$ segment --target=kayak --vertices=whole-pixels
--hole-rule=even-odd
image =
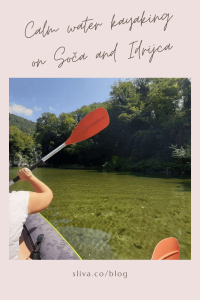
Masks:
[[[37,245],[39,245],[40,259],[43,260],[81,260],[81,258],[78,254],[73,248],[66,240],[48,220],[44,218],[41,214],[37,213],[38,214],[29,215],[24,225],[23,232],[23,238],[26,245],[30,252],[34,251]],[[38,240],[41,240],[39,244]]]

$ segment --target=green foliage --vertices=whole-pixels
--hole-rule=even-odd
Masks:
[[[62,150],[59,154],[52,157],[47,163],[52,166],[65,165],[73,165],[103,167],[109,170],[124,170],[185,171],[190,171],[190,165],[191,149],[190,145],[191,135],[191,81],[187,78],[138,78],[133,80],[119,81],[115,82],[110,91],[110,98],[106,101],[102,103],[94,103],[88,106],[85,105],[79,109],[68,114],[62,113],[58,117],[52,113],[44,113],[37,121],[34,136],[34,143],[44,156],[68,139],[78,122],[90,112],[99,107],[103,107],[107,109],[110,119],[110,125],[101,132],[90,139],[77,144],[72,145]],[[14,152],[17,153],[17,150],[22,151],[16,144]],[[18,132],[16,140],[20,140]]]
[[[10,124],[9,129],[9,159],[11,164],[18,164],[18,163],[31,165],[30,164],[34,161],[34,141],[31,135],[23,132],[15,126],[14,126]]]
[[[185,159],[190,161],[191,159],[191,144],[186,144],[184,149],[182,145],[178,150],[177,145],[171,145],[171,147],[169,148],[173,149],[172,156],[172,157],[180,159]]]
[[[182,145],[180,148],[177,148],[177,145],[171,145],[171,147],[169,148],[173,149],[172,156],[172,157],[176,159],[180,164],[185,166],[185,170],[187,171],[191,171],[191,142],[187,144],[184,147],[184,149]]]
[[[191,166],[188,164],[184,164],[180,162],[165,162],[159,161],[155,158],[145,159],[138,162],[134,162],[132,158],[120,158],[116,156],[117,157],[113,157],[111,161],[107,163],[103,166],[105,170],[112,171],[148,171],[155,172],[159,171],[170,172],[187,172],[191,171]]]
[[[178,171],[180,166],[176,163],[170,162],[160,162],[157,160],[153,158],[149,158],[151,159],[145,159],[133,164],[131,168],[134,171],[147,171],[145,170],[150,171]]]
[[[131,158],[121,158],[117,156],[113,156],[111,160],[112,161],[106,162],[102,167],[108,171],[114,171],[112,170],[119,171],[131,171],[131,168],[133,163],[133,159]]]
[[[33,134],[35,130],[36,126],[36,123],[35,123],[31,121],[15,115],[10,113],[9,114],[9,123],[15,126],[21,130],[21,131],[26,133]]]
[[[178,80],[173,78],[168,78],[164,79],[152,79],[150,90],[147,97],[147,101],[148,105],[146,109],[149,111],[153,112],[153,117],[160,125],[165,120],[167,116],[170,116],[170,118],[175,115],[181,98],[181,94],[180,87],[178,84]]]

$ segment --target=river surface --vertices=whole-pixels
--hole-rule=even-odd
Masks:
[[[33,171],[35,175],[49,186],[52,190],[54,195],[53,200],[49,207],[41,214],[50,221],[73,247],[84,260],[102,260],[106,259],[113,260],[137,260],[141,259],[150,260],[154,249],[158,242],[167,237],[174,237],[178,239],[180,246],[180,259],[191,259],[191,179],[184,176],[154,174],[104,172],[100,172],[91,170],[69,170],[49,168],[38,168]],[[29,183],[19,181],[10,188],[10,192],[14,190],[33,190]],[[10,168],[10,180],[14,178],[19,168]]]

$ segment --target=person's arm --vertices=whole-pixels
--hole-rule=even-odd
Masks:
[[[50,188],[32,174],[32,172],[26,168],[24,168],[18,172],[18,176],[19,176],[21,181],[25,181],[25,180],[29,181],[29,182],[35,190],[37,192],[29,192],[30,196],[29,199],[28,210],[28,214],[33,214],[41,211],[48,207],[48,206],[51,202],[53,198],[53,194]]]

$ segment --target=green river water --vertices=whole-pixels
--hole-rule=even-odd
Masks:
[[[39,168],[34,170],[34,174],[52,189],[54,196],[52,204],[41,214],[50,221],[73,247],[84,260],[102,260],[107,259],[128,260],[151,259],[155,247],[160,240],[169,237],[174,237],[178,239],[180,246],[180,259],[191,259],[191,179],[183,176],[154,174],[128,173],[115,173],[101,172],[90,170],[69,170],[49,168]],[[33,190],[28,182],[18,182],[10,187],[10,192],[14,190]],[[10,180],[14,178],[19,168],[9,168]]]

